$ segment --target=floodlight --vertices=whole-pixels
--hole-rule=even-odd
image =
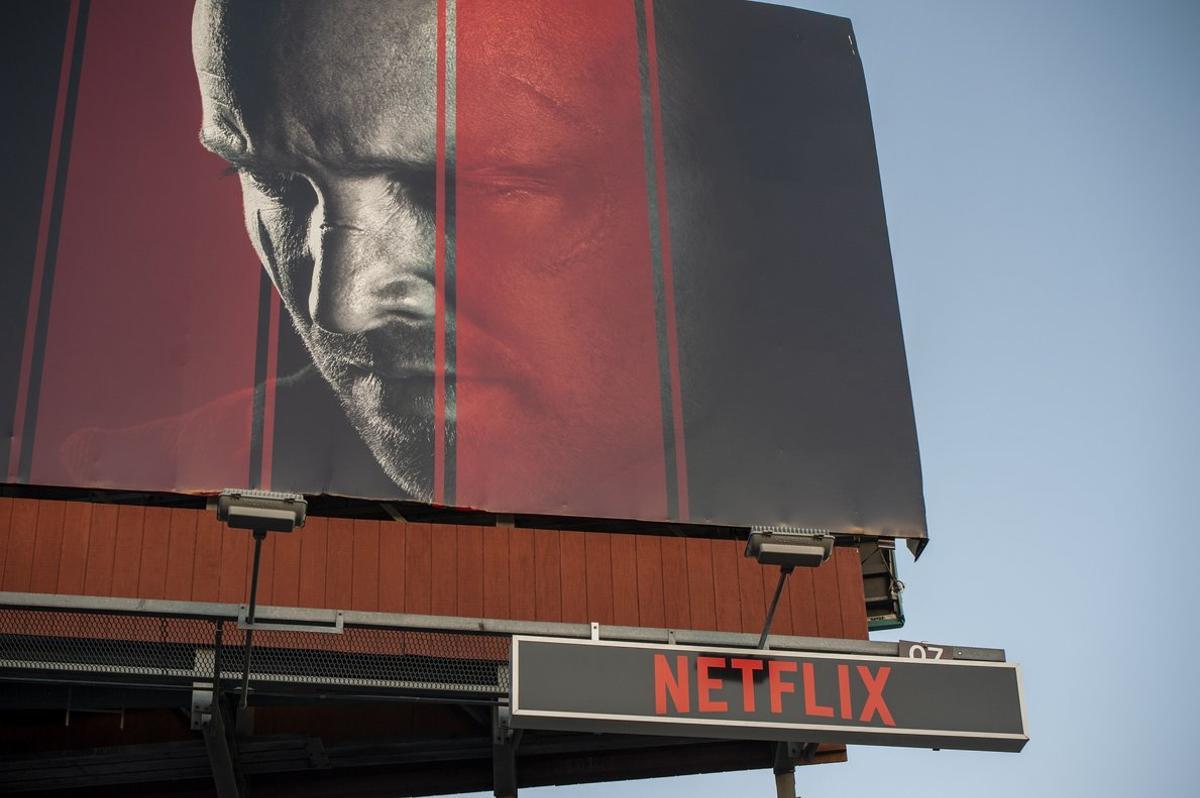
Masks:
[[[232,528],[260,531],[292,532],[295,528],[304,525],[307,506],[305,498],[300,494],[244,489],[228,489],[219,494],[217,506],[217,518]]]
[[[834,537],[822,531],[808,530],[796,530],[775,527],[777,528],[755,528],[750,533],[745,551],[745,556],[755,558],[761,565],[775,565],[789,569],[796,567],[817,567],[829,558],[833,549]]]
[[[254,628],[262,544],[270,531],[290,533],[305,523],[307,503],[303,496],[298,494],[250,489],[226,489],[219,495],[216,505],[217,519],[232,528],[253,530],[254,549],[249,601],[245,631],[245,654],[239,710],[245,710],[247,706]]]

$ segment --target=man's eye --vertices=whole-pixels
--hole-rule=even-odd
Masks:
[[[301,193],[306,193],[311,190],[306,180],[296,173],[262,171],[243,166],[233,166],[232,170],[240,175],[259,192],[275,200],[282,201],[296,198]]]
[[[299,179],[295,174],[263,172],[252,170],[243,170],[248,179],[258,190],[272,197],[283,198],[294,187]]]

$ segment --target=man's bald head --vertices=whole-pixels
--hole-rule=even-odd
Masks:
[[[272,159],[290,150],[292,155],[335,160],[363,153],[383,138],[403,138],[391,143],[407,148],[409,157],[429,143],[435,126],[436,4],[433,0],[255,0],[198,0],[193,17],[193,54],[204,100],[205,125],[225,134],[228,142]]]

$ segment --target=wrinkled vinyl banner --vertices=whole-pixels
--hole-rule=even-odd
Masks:
[[[406,0],[402,1],[40,0],[10,7],[3,34],[5,127],[0,342],[0,466],[8,483],[189,492],[251,486],[479,508],[492,512],[810,528],[914,538],[926,536],[917,443],[867,96],[856,42],[847,19],[735,0]]]

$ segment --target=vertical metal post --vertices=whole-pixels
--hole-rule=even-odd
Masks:
[[[783,590],[787,576],[793,571],[793,566],[781,566],[780,571],[780,577],[778,582],[770,605],[767,612],[763,629],[758,642],[758,649],[765,649],[775,612]]]
[[[253,635],[262,544],[267,534],[267,530],[263,529],[253,530],[254,548],[252,577],[246,626],[244,668],[239,708],[244,710],[247,706],[248,686],[251,663]]]

